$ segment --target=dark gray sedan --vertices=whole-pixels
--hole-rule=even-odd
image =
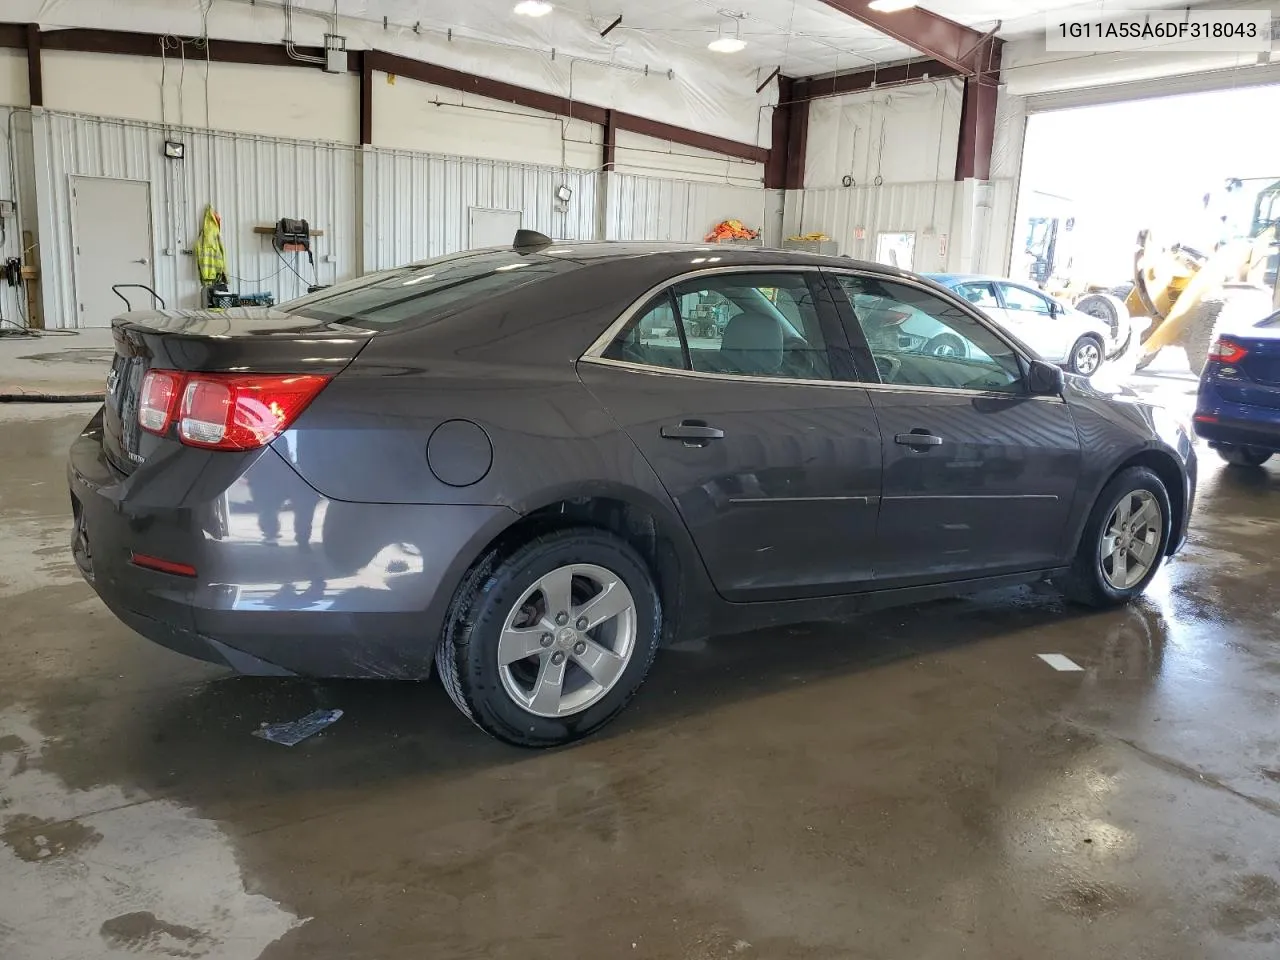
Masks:
[[[1195,493],[1195,460],[1186,428],[1159,408],[1099,388],[1041,361],[961,298],[932,282],[877,264],[770,251],[644,244],[561,244],[523,233],[512,249],[460,254],[365,277],[270,310],[132,312],[114,321],[116,351],[105,404],[70,450],[75,560],[107,605],[137,632],[172,649],[250,674],[422,679],[435,663],[451,698],[485,732],[530,747],[564,743],[599,729],[636,694],[662,641],[823,618],[997,585],[1053,580],[1074,600],[1098,606],[1128,602],[1183,543]],[[965,344],[962,357],[918,352],[894,334],[903,315],[925,313]]]

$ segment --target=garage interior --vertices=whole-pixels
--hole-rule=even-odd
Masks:
[[[1099,205],[1085,203],[1101,165],[1161,211],[1175,185],[1193,231],[1226,177],[1280,182],[1269,121],[1280,79],[1277,55],[1152,49],[1123,54],[1046,53],[1047,16],[1093,17],[1111,4],[1047,0],[762,0],[560,1],[310,0],[6,0],[0,17],[0,611],[0,959],[101,957],[318,958],[619,956],[665,958],[1043,957],[1274,958],[1280,941],[1280,668],[1274,596],[1280,467],[1228,468],[1204,446],[1189,543],[1133,605],[1104,613],[1080,611],[1046,587],[1014,587],[826,624],[678,644],[660,653],[643,695],[607,730],[570,748],[530,754],[488,739],[453,708],[438,683],[247,678],[155,647],[118,622],[81,578],[69,550],[66,450],[100,405],[112,352],[110,319],[126,309],[268,306],[381,269],[480,247],[509,246],[517,228],[563,241],[721,242],[830,252],[919,272],[1018,276],[1032,218],[1098,234]],[[1176,347],[1137,372],[1133,354],[1112,354],[1105,370],[1189,420],[1198,380]],[[259,726],[320,710],[341,709],[341,721],[290,749],[250,736]],[[227,287],[202,281],[195,244],[211,210],[220,217]],[[1035,131],[1082,109],[1130,111],[1079,141]],[[1166,124],[1175,95],[1211,104],[1183,129]],[[1127,221],[1114,273],[1089,277],[1107,288],[1133,274]],[[1127,9],[1185,8],[1186,1],[1132,0]],[[1238,124],[1205,120],[1230,100]]]

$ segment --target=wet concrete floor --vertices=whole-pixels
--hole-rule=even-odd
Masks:
[[[642,694],[605,734],[569,750],[530,754],[488,740],[454,710],[437,684],[322,683],[237,678],[148,644],[112,618],[78,577],[69,557],[62,453],[92,408],[0,408],[0,956],[7,960],[120,957],[285,958],[910,958],[1275,958],[1280,952],[1280,651],[1276,594],[1280,516],[1280,467],[1226,471],[1208,451],[1190,549],[1161,573],[1146,600],[1122,611],[1093,615],[1068,608],[1048,589],[1016,589],[885,613],[856,622],[722,639],[661,655]],[[343,708],[345,718],[292,750],[249,736],[260,722],[296,718],[319,706]],[[1058,673],[1037,657],[1062,653],[1085,669]]]

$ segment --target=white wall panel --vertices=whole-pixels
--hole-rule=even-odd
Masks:
[[[566,118],[399,77],[375,71],[373,91],[373,142],[380,147],[448,155],[481,157],[511,162],[582,169],[598,168],[602,162],[602,128],[597,124]]]
[[[814,100],[810,107],[805,176],[806,188],[840,187],[844,177],[851,176],[856,186],[872,186],[877,175],[887,184],[952,179],[955,171],[963,92],[961,82],[955,77],[928,83]]]
[[[738,219],[752,229],[764,228],[766,241],[776,243],[779,202],[779,191],[767,191],[762,188],[635,176],[627,174],[610,174],[606,220],[606,240],[649,240],[687,242],[701,241],[717,223],[730,218]]]
[[[598,176],[594,171],[572,170],[373,148],[364,154],[365,270],[379,269],[468,249],[469,211],[472,207],[521,211],[523,228],[537,230],[556,239],[597,240],[596,195]],[[555,193],[562,184],[573,192],[568,203],[560,203]]]
[[[0,105],[24,106],[29,104],[28,67],[25,50],[6,48],[0,48]]]
[[[760,187],[763,183],[764,169],[763,164],[726,157],[707,151],[619,129],[616,147],[615,172],[652,177],[668,177],[673,179],[703,181],[734,186]]]
[[[177,125],[278,136],[356,143],[358,139],[359,79],[356,74],[331,75],[320,70],[227,63],[206,64],[197,49],[188,44],[185,63],[176,50],[164,58],[140,57],[47,50],[42,53],[45,106],[54,110]],[[207,66],[209,73],[207,104],[205,74]]]
[[[704,38],[689,44],[668,42],[641,30],[623,30],[602,41],[596,19],[566,11],[544,18],[512,17],[513,0],[475,0],[449,5],[407,0],[376,4],[343,0],[341,9],[363,17],[339,17],[338,28],[352,50],[377,49],[636,114],[746,142],[768,143],[768,117],[760,123],[760,109],[776,102],[776,84],[769,84],[757,95],[755,88],[763,77],[757,66],[768,72],[777,60],[753,61],[707,54]],[[45,27],[85,27],[198,36],[202,29],[201,4],[193,0],[0,0],[3,19],[18,23],[39,22]],[[219,0],[208,9],[208,29],[217,38],[279,44],[285,23],[280,3]],[[295,16],[294,35],[298,45],[318,46],[328,25],[322,16]],[[333,0],[310,0],[296,5],[326,15],[333,9]],[[640,18],[628,13],[627,24],[660,15],[650,2]],[[709,8],[702,13],[709,28],[714,30],[715,11]],[[320,70],[295,70],[310,80],[320,75]],[[322,134],[278,130],[264,132],[303,136]],[[390,12],[391,22],[384,28],[380,13]],[[215,118],[217,127],[227,128],[227,120]],[[596,18],[613,15],[599,7]]]
[[[839,252],[863,260],[875,259],[877,233],[912,232],[916,234],[914,268],[918,273],[945,270],[955,254],[953,239],[953,209],[957,185],[954,181],[887,185],[879,187],[841,188],[788,192],[784,227],[786,235],[823,232],[839,243]],[[858,238],[859,228],[864,236]]]
[[[48,326],[99,326],[110,322],[110,317],[79,317],[74,288],[69,182],[72,175],[142,180],[150,182],[156,291],[172,306],[198,307],[200,286],[194,258],[188,253],[197,235],[205,204],[212,202],[223,218],[223,237],[234,290],[274,292],[278,303],[304,293],[306,284],[280,261],[268,237],[253,233],[253,227],[270,225],[282,217],[306,219],[325,236],[314,238],[315,274],[304,256],[296,257],[296,266],[308,282],[331,283],[357,275],[356,149],[332,144],[190,130],[180,133],[188,154],[183,161],[166,160],[161,153],[166,129],[153,125],[47,112],[35,117],[36,184],[39,192],[42,284]]]
[[[974,258],[971,266],[966,268],[978,273],[1008,277],[1012,260],[1017,194],[1015,181],[1008,179],[997,179],[985,183],[976,197]]]

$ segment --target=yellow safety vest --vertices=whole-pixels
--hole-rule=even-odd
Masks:
[[[206,205],[201,231],[194,247],[200,277],[202,284],[211,284],[226,275],[226,257],[221,235],[221,222],[219,214],[213,209],[212,205]]]

